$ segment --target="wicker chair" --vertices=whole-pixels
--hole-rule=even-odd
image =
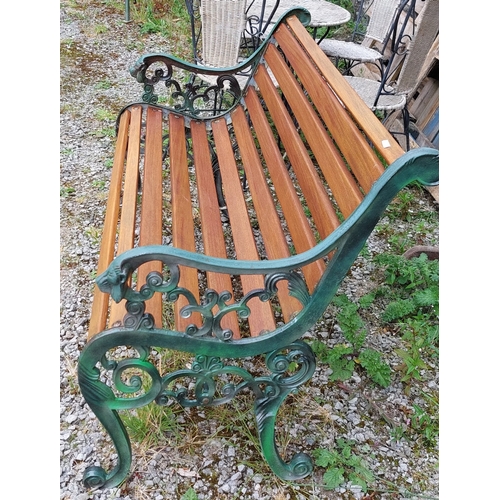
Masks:
[[[408,99],[412,96],[425,75],[421,72],[428,53],[437,36],[439,29],[439,0],[426,0],[423,8],[416,20],[416,30],[412,37],[408,35],[407,30],[409,19],[412,14],[411,10],[405,12],[401,5],[398,9],[397,16],[403,16],[395,25],[398,31],[395,35],[393,51],[380,81],[364,78],[347,76],[345,77],[351,86],[371,109],[382,111],[387,119],[389,115],[396,111],[402,110],[403,126],[403,133],[406,138],[406,149],[409,150],[410,117],[407,107]],[[410,0],[410,10],[414,5],[416,0]],[[401,133],[396,130],[392,133]],[[397,74],[397,79],[393,79]]]
[[[234,66],[238,61],[239,54],[242,35],[245,27],[246,20],[245,16],[246,0],[201,0],[200,5],[200,10],[202,30],[202,64],[217,67],[227,67]]]
[[[185,0],[191,21],[193,56],[196,63],[205,66],[220,68],[231,67],[248,57],[256,50],[262,41],[264,32],[270,22],[264,20],[264,15],[266,4],[271,5],[273,15],[279,3],[279,0],[269,0],[263,2],[261,16],[254,14],[250,15],[248,11],[254,0]],[[244,86],[248,75],[244,71],[237,75],[240,86]],[[216,83],[216,77],[208,78],[204,75],[203,79],[212,85]]]
[[[194,59],[196,63],[214,67],[229,67],[249,56],[260,44],[270,21],[263,18],[270,6],[273,16],[279,4],[279,0],[263,0],[261,11],[257,15],[254,8],[251,15],[249,11],[255,0],[185,0],[188,12],[191,18],[191,23]]]

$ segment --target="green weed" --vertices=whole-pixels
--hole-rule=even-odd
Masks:
[[[358,312],[360,307],[368,308],[374,299],[373,295],[364,296],[359,305],[351,302],[345,294],[341,294],[333,299],[333,304],[338,307],[337,320],[347,343],[335,345],[332,349],[321,342],[316,340],[312,342],[312,349],[322,362],[327,363],[332,371],[329,379],[334,381],[338,380],[342,381],[351,378],[357,365],[365,369],[368,376],[376,383],[382,387],[387,387],[390,383],[390,368],[377,351],[364,347],[367,331],[365,323]]]
[[[193,488],[191,487],[181,496],[180,500],[198,500],[199,497],[198,496]]]
[[[100,190],[104,190],[106,186],[106,181],[102,180],[95,180],[92,182],[92,186],[97,188]]]
[[[60,197],[65,198],[67,197],[75,194],[75,190],[73,187],[67,186],[62,186],[60,189]]]
[[[114,113],[110,111],[105,109],[100,108],[96,110],[95,114],[98,120],[103,121],[109,120],[113,120],[115,117]]]
[[[176,411],[172,407],[166,406],[160,406],[154,403],[148,405],[134,410],[127,411],[123,413],[123,422],[127,427],[132,440],[148,448],[152,447],[165,442],[166,436],[173,438],[179,438],[180,434],[178,426]]]
[[[327,449],[321,448],[312,451],[317,466],[326,468],[323,478],[325,489],[334,489],[349,481],[354,485],[360,486],[365,493],[369,485],[374,482],[375,477],[369,469],[361,457],[352,452],[352,445],[356,443],[351,440],[347,440],[340,438],[336,440],[337,449]]]
[[[97,34],[101,34],[105,33],[110,29],[105,25],[101,24],[97,24],[94,28],[95,33]]]
[[[97,137],[109,137],[114,138],[115,136],[115,128],[113,127],[105,127],[98,130],[91,132],[91,134]]]
[[[101,80],[103,81],[100,81],[95,84],[95,88],[99,90],[106,90],[110,88],[111,88],[112,85],[110,81],[106,80]]]

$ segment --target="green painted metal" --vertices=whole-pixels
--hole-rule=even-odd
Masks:
[[[127,300],[127,315],[124,320],[124,326],[103,331],[91,339],[81,353],[78,370],[79,382],[83,396],[114,442],[118,456],[118,464],[109,474],[99,467],[88,468],[83,479],[88,486],[114,487],[126,478],[131,462],[131,452],[128,436],[117,410],[141,407],[155,400],[163,404],[166,397],[173,397],[185,405],[219,404],[232,398],[244,387],[251,387],[256,395],[255,412],[264,456],[275,473],[284,480],[304,478],[312,469],[310,458],[299,454],[289,464],[284,463],[276,449],[274,438],[276,414],[283,400],[311,377],[314,370],[314,358],[307,345],[298,340],[320,317],[332,299],[345,275],[389,203],[404,186],[416,180],[429,186],[438,181],[438,153],[435,149],[421,148],[409,152],[392,164],[375,184],[362,203],[337,230],[311,250],[287,259],[263,261],[238,261],[214,258],[165,246],[149,246],[133,249],[118,256],[98,280],[99,287],[117,301]],[[219,327],[221,317],[232,309],[245,315],[251,313],[247,306],[249,295],[230,307],[226,304],[229,297],[208,290],[203,304],[197,304],[188,292],[178,287],[179,265],[234,274],[266,274],[265,288],[249,294],[268,301],[275,293],[278,280],[288,280],[290,293],[299,299],[304,306],[303,310],[288,323],[278,327],[275,331],[257,337],[235,340]],[[154,318],[145,312],[144,303],[155,293],[164,293],[173,300],[181,294],[189,297],[190,305],[186,307],[186,316],[197,310],[205,318],[202,328],[187,328],[184,332],[154,328]],[[147,357],[151,347],[169,348],[197,354],[193,370],[177,372],[162,379]],[[222,366],[220,359],[235,359],[267,353],[267,363],[273,375],[263,379],[254,379],[242,369]],[[309,295],[301,278],[292,271],[328,254],[335,249],[335,254],[314,291]],[[169,280],[165,281],[158,273],[151,273],[147,282],[138,293],[127,286],[127,279],[140,264],[159,259],[170,269]],[[198,379],[196,400],[187,400],[182,393],[170,393],[166,388],[173,380],[188,375]],[[243,382],[239,386],[228,388],[224,398],[214,399],[213,378],[227,372],[240,376]],[[129,396],[142,388],[141,378],[135,377],[127,387],[119,376],[132,367],[150,376],[151,386],[147,393],[135,398]],[[284,349],[299,357],[303,367],[298,374],[285,378],[279,365],[285,366],[287,362],[279,352]],[[137,349],[138,357],[115,362],[107,359],[107,353],[119,345]],[[112,389],[101,381],[101,369],[113,371],[112,382],[125,397],[116,396]],[[263,382],[267,391],[261,392],[257,386]],[[221,310],[214,313],[215,306]]]
[[[170,90],[168,97],[170,102],[162,103],[162,107],[183,113],[187,118],[210,119],[225,115],[240,103],[245,88],[251,81],[251,77],[260,61],[267,44],[272,40],[275,31],[279,26],[281,20],[290,15],[296,15],[305,26],[310,22],[310,15],[308,11],[302,8],[294,8],[281,16],[278,21],[256,50],[247,58],[237,65],[226,68],[216,68],[188,62],[166,53],[157,53],[147,54],[138,59],[130,69],[131,75],[145,87],[142,96],[143,102],[155,105],[159,104],[159,97],[158,86]],[[217,80],[215,84],[209,84],[202,76]],[[191,76],[186,82],[186,71]],[[241,89],[241,81],[246,82]]]
[[[126,480],[132,461],[131,447],[127,431],[119,415],[120,410],[135,409],[154,402],[164,406],[172,398],[184,406],[212,406],[228,402],[244,388],[251,389],[255,396],[254,412],[264,457],[276,475],[285,480],[296,480],[307,476],[312,470],[312,461],[306,454],[298,453],[288,464],[281,458],[275,443],[275,427],[278,410],[289,394],[296,391],[312,377],[315,369],[314,355],[308,345],[300,339],[319,319],[335,295],[341,282],[388,205],[402,188],[415,180],[427,186],[438,183],[438,153],[435,149],[421,148],[408,152],[389,166],[354,212],[331,234],[310,250],[284,259],[252,261],[220,259],[163,245],[138,247],[118,255],[106,271],[96,279],[99,288],[118,302],[125,299],[127,312],[121,326],[102,331],[89,341],[79,357],[78,378],[83,397],[112,439],[118,455],[116,466],[108,472],[102,467],[89,467],[84,473],[84,483],[89,487],[111,488]],[[243,321],[252,314],[248,301],[255,297],[267,302],[276,296],[279,281],[286,281],[290,294],[301,302],[303,309],[287,323],[257,337],[235,339],[232,332],[221,327],[221,320],[227,313],[236,312]],[[199,303],[189,291],[179,286],[182,266],[234,275],[264,275],[264,288],[251,292],[232,304],[230,294],[207,289]],[[187,297],[188,304],[181,312],[186,319],[196,312],[202,316],[202,326],[189,326],[183,331],[156,328],[153,316],[145,312],[145,304],[157,292],[173,303],[181,296]],[[201,68],[163,55],[145,55],[131,72],[146,85],[162,82],[177,88],[177,84],[167,82],[172,66],[178,66],[188,71],[199,72]],[[154,364],[150,352],[154,349],[163,348],[192,353],[195,357],[192,367],[161,376]],[[334,253],[321,279],[313,291],[309,291],[299,272],[304,266]],[[166,269],[166,276],[151,272],[141,290],[134,290],[127,284],[138,266],[150,261],[161,261]],[[269,375],[255,377],[245,370],[226,361],[264,354]],[[164,107],[166,113],[173,109],[187,117],[197,117],[193,87],[184,90],[179,87],[180,106]],[[167,72],[159,72],[152,78],[146,75],[151,64],[159,61],[166,65]],[[186,378],[195,381],[193,392],[178,388],[179,383]],[[257,64],[261,56],[259,52],[233,70]],[[211,68],[206,71],[219,76],[231,71]],[[307,19],[304,9],[295,9],[305,23]],[[116,356],[115,348],[126,349],[127,355]],[[227,376],[239,383],[222,383]],[[297,368],[289,370],[292,361]]]

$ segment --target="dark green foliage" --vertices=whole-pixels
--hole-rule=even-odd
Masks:
[[[366,370],[371,379],[382,387],[388,387],[390,383],[391,371],[390,367],[382,359],[380,353],[372,349],[366,349],[360,353],[359,359],[361,364]]]
[[[327,469],[323,477],[325,489],[332,489],[336,488],[345,482],[349,481],[353,484],[358,485],[366,492],[369,484],[373,482],[375,478],[373,474],[367,467],[361,457],[358,456],[352,452],[352,446],[354,441],[347,440],[340,438],[336,440],[337,449],[319,449],[313,450],[313,455],[317,466],[323,467]]]
[[[367,334],[365,324],[358,312],[361,304],[367,308],[374,300],[374,295],[366,296],[360,301],[360,305],[351,302],[344,293],[334,298],[333,303],[338,307],[337,320],[347,343],[337,345],[330,349],[317,340],[312,343],[312,348],[321,361],[328,364],[332,371],[330,381],[345,381],[353,375],[357,361],[366,371],[368,376],[376,383],[383,387],[387,387],[390,383],[390,368],[382,359],[379,353],[371,349],[363,348]]]

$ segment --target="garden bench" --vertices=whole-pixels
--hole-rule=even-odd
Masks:
[[[314,353],[301,337],[319,320],[388,204],[403,187],[414,181],[434,185],[438,179],[438,155],[435,149],[423,148],[405,153],[342,77],[307,32],[308,12],[295,8],[281,18],[255,54],[234,68],[203,68],[163,54],[144,55],[131,69],[132,75],[145,86],[141,102],[127,105],[119,115],[114,163],[111,176],[87,343],[79,358],[78,375],[82,395],[113,440],[119,458],[109,473],[99,466],[90,466],[84,474],[85,485],[110,488],[125,481],[132,463],[131,443],[118,411],[139,408],[154,401],[163,406],[173,398],[186,407],[217,405],[229,401],[245,388],[254,392],[256,424],[264,456],[274,473],[284,480],[299,480],[312,472],[312,460],[304,453],[297,453],[287,464],[275,443],[275,417],[284,399],[311,378],[315,369]],[[191,365],[167,374],[156,363],[162,349],[192,353],[195,357]],[[264,355],[266,372],[254,374],[245,369],[244,358]],[[218,84],[209,88],[197,75],[219,76]],[[233,75],[250,74],[243,89]]]

